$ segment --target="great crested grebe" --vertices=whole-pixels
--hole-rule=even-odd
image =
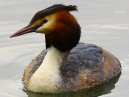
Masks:
[[[24,73],[23,80],[25,89],[31,91],[35,92],[48,93],[56,93],[70,91],[75,91],[81,89],[94,87],[101,84],[118,75],[121,71],[121,65],[118,59],[112,55],[112,54],[105,50],[93,44],[91,44],[79,43],[81,31],[80,32],[80,27],[75,17],[68,11],[72,11],[77,10],[77,7],[72,5],[66,6],[61,4],[57,4],[45,9],[37,12],[32,19],[28,26],[27,26],[10,36],[10,37],[14,37],[22,35],[28,33],[32,32],[43,33],[45,34],[46,48],[46,50],[43,50],[40,55],[35,58],[25,70]]]

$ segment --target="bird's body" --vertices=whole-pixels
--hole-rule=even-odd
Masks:
[[[56,93],[70,91],[74,91],[85,88],[89,88],[94,87],[101,84],[118,75],[121,71],[121,65],[118,59],[112,55],[112,54],[105,50],[95,45],[91,44],[79,43],[79,41],[81,33],[80,27],[73,15],[70,14],[69,11],[77,10],[75,6],[66,6],[59,4],[56,5],[52,6],[35,14],[30,23],[28,26],[20,30],[11,36],[12,37],[18,36],[24,34],[29,33],[34,31],[39,33],[43,33],[45,34],[46,46],[46,50],[43,50],[39,56],[35,58],[25,70],[23,78],[24,86],[25,84],[25,89],[35,92],[48,93]]]
[[[42,69],[42,71],[44,70],[47,72],[39,74],[37,74],[41,77],[37,77],[36,76],[37,80],[33,80],[36,82],[32,85],[32,88],[30,88],[31,82],[29,81],[33,81],[31,79],[36,73],[39,67],[40,69],[42,64],[42,63],[48,51],[47,50],[43,50],[40,55],[35,58],[25,70],[23,79],[25,86],[25,88],[29,88],[26,90],[29,90],[39,92],[54,92],[54,93],[66,91],[74,91],[85,88],[89,88],[94,87],[103,83],[116,76],[120,73],[121,69],[119,61],[111,54],[105,50],[96,46],[96,45],[91,44],[79,43],[76,47],[71,50],[69,54],[66,52],[65,56],[68,54],[68,58],[67,56],[63,63],[60,62],[63,61],[59,59],[61,58],[58,58],[54,55],[57,55],[57,52],[51,56],[57,58],[57,60],[54,58],[58,64],[58,66],[54,65],[53,61],[49,61],[50,63],[52,62],[52,66],[48,66],[48,64],[47,63],[47,68]],[[37,81],[41,81],[41,85],[37,86],[35,91],[30,89],[33,89],[37,84],[35,83],[40,83],[40,82]],[[47,85],[44,87],[40,87],[43,85]],[[41,89],[38,91],[36,91],[36,90]],[[45,84],[44,82],[45,79]]]

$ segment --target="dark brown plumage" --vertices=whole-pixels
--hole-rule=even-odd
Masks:
[[[68,11],[73,11],[77,10],[77,7],[74,5],[75,6],[71,5],[67,6],[60,4],[56,4],[43,10],[39,11],[35,14],[30,22],[31,25],[35,20],[36,20],[40,19],[48,15],[55,13],[55,12],[63,10]]]

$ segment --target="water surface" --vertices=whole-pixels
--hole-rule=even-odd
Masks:
[[[73,97],[89,97],[94,94],[99,95],[102,97],[128,97],[129,93],[129,18],[129,5],[128,7],[129,1],[127,0],[75,0],[63,0],[65,1],[59,0],[22,0],[0,0],[0,88],[0,97]],[[36,94],[22,91],[22,87],[23,87],[21,79],[23,74],[24,70],[33,58],[35,58],[41,51],[41,50],[45,48],[44,39],[44,35],[33,33],[19,37],[11,39],[9,37],[10,35],[19,29],[27,25],[31,19],[34,14],[39,10],[41,10],[56,3],[73,4],[78,6],[78,12],[72,12],[76,17],[82,29],[82,34],[81,41],[83,42],[96,44],[106,49],[114,54],[121,61],[122,65],[122,74],[117,82],[117,78],[109,83],[112,83],[118,82],[116,84],[109,84],[101,86],[96,89],[92,89],[87,92],[84,90],[78,93],[69,93],[69,95],[63,94],[58,95],[54,94],[54,95],[47,94],[41,95],[43,94]],[[99,92],[101,94],[95,94]]]

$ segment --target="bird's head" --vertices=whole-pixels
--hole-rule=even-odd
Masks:
[[[73,5],[66,6],[61,4],[57,4],[43,10],[37,12],[32,19],[29,24],[29,25],[23,28],[12,35],[10,36],[11,38],[14,37],[29,33],[34,32],[40,33],[44,33],[45,34],[46,44],[46,48],[47,48],[53,45],[54,46],[61,51],[66,51],[71,49],[78,44],[80,37],[80,33],[81,33],[79,25],[74,17],[69,11],[72,11],[77,10],[76,6],[71,6]]]

